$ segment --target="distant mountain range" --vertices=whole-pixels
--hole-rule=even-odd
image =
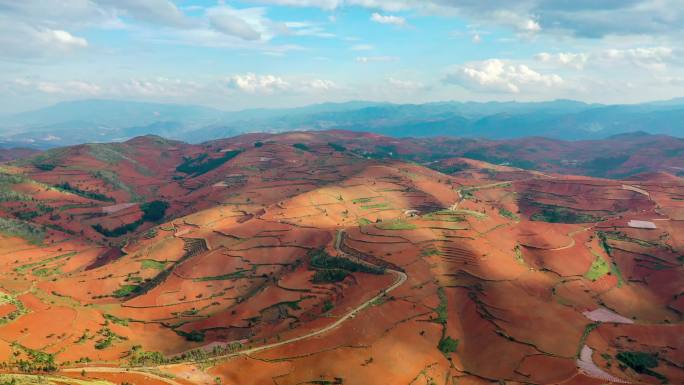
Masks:
[[[288,109],[256,109],[233,112],[198,106],[109,100],[87,100],[64,102],[42,109],[8,116],[0,117],[0,147],[29,147],[42,149],[80,143],[122,141],[139,135],[152,134],[195,143],[250,132],[265,132],[274,133],[287,131],[339,129],[370,132],[398,137],[450,136],[507,139],[534,136],[568,140],[601,139],[619,134],[638,131],[684,137],[684,98],[665,101],[628,105],[613,105],[591,104],[568,100],[529,103],[507,102],[445,102],[421,104],[396,104],[358,101],[343,103],[327,103]]]

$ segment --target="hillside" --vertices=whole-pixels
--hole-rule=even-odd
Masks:
[[[664,155],[682,148],[681,140],[658,136],[631,135],[600,141],[566,142],[535,138],[506,142],[465,139],[399,139],[348,131],[248,134],[194,145],[147,135],[119,143],[81,145],[56,149],[0,166],[0,323],[0,362],[22,380],[34,372],[91,382],[102,381],[154,384],[292,384],[534,384],[679,383],[684,379],[683,298],[684,274],[684,179],[675,175],[682,157]],[[601,159],[627,153],[629,158],[608,168]]]

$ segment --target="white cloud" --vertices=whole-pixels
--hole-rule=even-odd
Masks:
[[[252,73],[234,75],[227,79],[227,84],[228,88],[248,94],[259,95],[271,95],[280,93],[297,94],[306,94],[326,92],[339,89],[336,83],[330,80],[314,78],[300,78],[286,79],[280,76],[270,74],[260,75]]]
[[[673,49],[669,47],[659,46],[657,47],[643,47],[620,49],[610,49],[594,52],[585,52],[573,53],[569,52],[559,53],[551,53],[543,52],[534,56],[536,60],[546,63],[555,64],[578,69],[582,69],[589,64],[601,64],[604,66],[613,66],[617,64],[623,65],[630,64],[638,67],[656,70],[664,70],[668,62],[673,59]]]
[[[77,37],[66,31],[60,30],[45,30],[39,32],[40,38],[47,44],[54,44],[61,45],[65,47],[70,47],[83,48],[88,46],[88,43],[86,39],[79,37]]]
[[[358,6],[373,9],[380,9],[386,11],[393,12],[417,8],[433,8],[435,6],[431,0],[247,0],[253,3],[283,6],[304,7],[312,7],[319,8],[330,11],[335,10],[344,6]]]
[[[288,89],[291,85],[280,77],[272,75],[257,75],[253,73],[249,73],[241,75],[234,75],[229,78],[227,84],[229,88],[239,90],[248,93],[270,94]]]
[[[645,47],[625,49],[608,49],[597,55],[601,60],[610,61],[627,61],[637,66],[657,70],[665,70],[666,62],[673,58],[673,49],[669,47],[659,46],[657,47]]]
[[[108,92],[115,95],[142,97],[165,98],[173,96],[175,97],[192,95],[201,88],[200,84],[190,81],[174,78],[157,77],[149,79],[131,79],[120,84],[116,84],[109,89]]]
[[[188,27],[192,25],[192,20],[186,17],[180,9],[172,2],[168,0],[92,0],[92,2],[99,5],[103,8],[113,10],[115,14],[136,19],[145,22],[175,27]],[[86,0],[80,0],[76,2],[87,2]]]
[[[206,14],[213,28],[222,33],[231,36],[250,41],[255,40],[270,40],[276,33],[275,29],[279,27],[287,28],[283,25],[280,27],[264,16],[266,11],[266,8],[253,8],[237,9],[227,6],[217,6],[207,10]]]
[[[541,26],[536,20],[528,19],[518,25],[519,29],[520,29],[525,32],[532,33],[536,33],[540,31],[541,31]]]
[[[18,86],[24,89],[32,90],[47,94],[56,94],[86,96],[92,96],[100,94],[103,90],[99,85],[89,82],[77,80],[66,81],[64,82],[46,81],[23,78],[14,79],[14,85]]]
[[[46,27],[37,27],[21,21],[12,20],[0,15],[0,57],[25,58],[33,58],[50,57],[69,53],[87,48],[89,44],[87,40],[62,29],[54,29]]]
[[[301,36],[311,36],[323,38],[332,38],[337,36],[333,33],[327,32],[324,28],[317,23],[307,22],[287,22],[283,24],[286,29],[285,32],[292,35]]]
[[[444,80],[448,83],[457,84],[461,85],[466,88],[476,91],[488,91],[514,93],[519,93],[522,91],[528,91],[533,92],[541,88],[549,88],[558,86],[562,84],[563,80],[559,75],[553,74],[546,75],[535,71],[523,64],[515,64],[499,59],[491,59],[485,61],[472,63],[459,67],[453,72],[447,75]]]
[[[571,67],[577,69],[583,69],[587,63],[589,59],[589,55],[585,53],[573,53],[569,52],[553,54],[553,53],[543,52],[535,55],[535,59],[545,63],[559,64],[564,66]]]
[[[262,4],[268,4],[282,6],[307,7],[312,7],[319,8],[327,10],[333,10],[337,8],[343,4],[345,0],[250,0],[250,1]]]
[[[314,79],[312,80],[308,80],[302,81],[301,85],[301,89],[305,91],[329,91],[338,88],[335,82],[329,80],[321,79]]]
[[[481,17],[486,18],[489,23],[498,24],[515,30],[519,35],[526,36],[533,36],[541,31],[542,28],[537,19],[529,15],[528,13],[516,10],[510,10],[503,8],[497,9],[490,13],[481,15]]]
[[[371,20],[377,23],[384,24],[389,24],[397,26],[405,26],[406,22],[405,18],[397,16],[391,15],[384,15],[377,13],[373,13],[371,16]]]
[[[482,42],[482,39],[479,33],[475,33],[472,37],[471,40],[473,43],[478,44]]]
[[[399,61],[399,58],[395,56],[362,56],[360,57],[356,57],[355,61],[361,63],[382,62],[392,62]]]

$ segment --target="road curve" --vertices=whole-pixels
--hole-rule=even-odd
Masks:
[[[408,276],[403,272],[390,269],[384,269],[397,277],[395,281],[388,287],[372,298],[364,302],[355,308],[351,310],[331,324],[320,329],[306,334],[278,342],[209,358],[207,360],[215,360],[226,359],[244,355],[248,355],[315,337],[329,332],[338,327],[348,320],[354,318],[357,314],[371,305],[371,304],[399,287],[407,280]],[[181,384],[168,378],[162,377],[152,373],[146,372],[143,370],[167,368],[189,363],[193,363],[196,361],[185,361],[171,364],[147,367],[124,368],[108,367],[79,367],[63,369],[62,372],[79,372],[84,369],[87,372],[114,373],[133,373],[147,376],[165,382],[170,385],[181,385]],[[336,241],[334,247],[340,254],[347,255],[339,249],[340,241]],[[342,238],[340,233],[338,239]]]

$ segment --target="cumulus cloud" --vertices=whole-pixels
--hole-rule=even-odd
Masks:
[[[535,59],[545,63],[559,64],[565,66],[571,67],[577,69],[583,69],[587,63],[589,59],[589,55],[585,53],[570,53],[572,52],[552,53],[543,52],[535,55]]]
[[[80,48],[87,47],[88,43],[86,39],[79,37],[77,37],[66,31],[60,30],[45,30],[38,32],[39,37],[47,44],[54,44],[61,45],[65,47],[75,47]]]
[[[404,17],[402,17],[391,15],[383,15],[376,12],[372,14],[370,20],[377,23],[384,24],[388,24],[398,26],[406,26],[406,21]]]
[[[541,62],[559,65],[578,69],[582,69],[590,63],[601,64],[605,66],[615,65],[619,63],[621,65],[629,64],[640,67],[655,70],[662,70],[666,68],[667,63],[673,59],[674,51],[671,47],[659,46],[654,47],[640,47],[621,49],[609,49],[593,52],[584,52],[574,53],[570,52],[556,53],[551,53],[543,52],[535,55],[535,59]]]
[[[488,91],[514,93],[519,93],[522,91],[529,91],[533,92],[541,88],[549,88],[558,86],[563,83],[563,79],[557,74],[542,74],[533,70],[526,65],[522,64],[516,64],[498,59],[491,59],[484,61],[471,63],[457,68],[454,72],[450,73],[445,77],[444,82],[452,84],[458,84],[466,88],[476,91]]]
[[[627,61],[637,66],[652,69],[661,70],[665,68],[666,62],[673,58],[673,49],[669,47],[659,46],[657,47],[644,47],[624,49],[608,49],[597,55],[600,59],[608,61]]]
[[[319,93],[334,90],[339,88],[336,83],[330,80],[313,78],[295,79],[286,79],[280,76],[270,74],[260,75],[252,73],[233,75],[227,79],[227,88],[248,94],[261,95],[271,95],[281,93],[299,94],[312,93]]]
[[[337,84],[333,81],[322,79],[313,79],[311,80],[305,80],[301,82],[301,86],[300,88],[304,91],[312,91],[316,92],[323,91],[328,91],[333,90],[338,88]]]
[[[152,97],[156,98],[160,97],[181,96],[187,96],[192,94],[201,88],[201,85],[195,82],[175,78],[157,77],[146,79],[130,79],[119,84],[114,85],[108,92],[115,95],[142,97]]]
[[[259,75],[251,73],[240,75],[233,75],[228,79],[227,84],[229,88],[248,93],[270,94],[288,89],[290,84],[280,77],[272,75]]]

